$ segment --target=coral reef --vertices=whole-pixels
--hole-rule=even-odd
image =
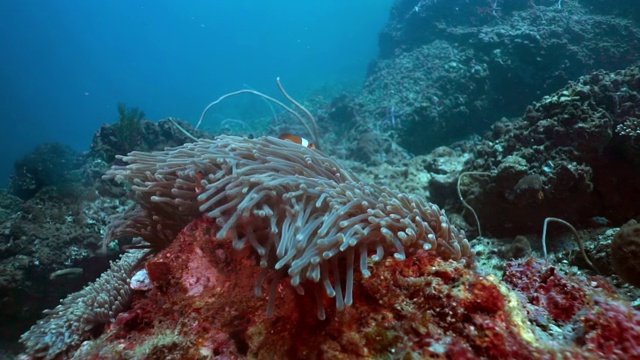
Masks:
[[[622,19],[620,4],[599,0],[571,1],[543,0],[396,0],[379,40],[380,51],[359,94],[307,99],[327,153],[346,159],[340,162],[322,152],[259,134],[276,135],[287,129],[304,135],[306,129],[271,109],[272,120],[260,115],[264,104],[238,103],[219,116],[218,132],[243,133],[247,137],[213,136],[171,118],[150,122],[139,109],[119,105],[119,122],[101,127],[84,156],[58,144],[43,145],[17,163],[10,191],[0,193],[0,322],[14,325],[0,329],[3,340],[9,341],[35,323],[22,337],[23,359],[299,359],[435,358],[440,359],[640,359],[640,296],[638,264],[638,225],[629,219],[639,216],[640,190],[640,67],[633,65],[640,50],[639,11],[631,8]],[[551,228],[545,260],[537,259],[542,225],[549,216],[573,222],[599,275],[595,277],[570,237],[561,237]],[[121,246],[134,248],[86,288],[55,303],[95,278],[108,267],[108,255]],[[483,230],[482,236],[470,241],[480,228],[465,202],[473,206]],[[33,315],[51,307],[38,323]],[[490,129],[484,137],[467,137]],[[174,121],[194,136],[180,131]]]
[[[81,175],[79,170],[83,164],[83,160],[80,154],[76,152],[68,146],[57,143],[46,143],[38,146],[30,153],[20,160],[15,163],[15,173],[10,179],[10,183],[9,188],[11,193],[19,197],[24,200],[28,200],[41,190],[47,187],[52,187],[63,193],[67,193],[70,197],[76,195],[75,189],[77,184],[81,183]]]
[[[633,65],[640,50],[640,33],[634,23],[625,19],[590,13],[582,2],[571,1],[558,8],[558,1],[488,1],[484,0],[450,1],[439,0],[429,1],[400,0],[394,3],[389,20],[379,37],[380,55],[371,66],[362,92],[356,99],[358,110],[357,122],[383,123],[393,108],[400,126],[389,130],[398,134],[397,141],[412,154],[423,154],[454,139],[485,131],[496,119],[496,115],[508,117],[518,116],[528,104],[578,78],[598,69],[612,71]],[[622,6],[611,5],[609,10],[621,10]]]
[[[129,181],[138,202],[138,209],[118,220],[111,236],[142,236],[154,249],[134,277],[131,261],[119,271],[111,271],[81,292],[70,296],[61,306],[22,337],[31,358],[52,358],[62,353],[65,358],[184,358],[493,358],[602,358],[621,359],[640,355],[640,313],[619,298],[604,278],[568,274],[535,258],[508,262],[500,275],[478,273],[472,265],[473,253],[467,242],[436,207],[406,195],[366,183],[318,151],[274,138],[248,139],[224,136],[154,153],[135,152],[121,158],[127,165],[114,167],[105,177]],[[423,162],[432,169],[450,169],[434,159]],[[93,301],[97,289],[106,294],[106,301]],[[51,326],[63,330],[44,335]],[[95,339],[88,339],[89,329],[95,329]],[[441,149],[442,154],[454,155],[453,150]],[[132,297],[131,307],[123,306]]]
[[[606,0],[584,0],[580,2],[588,6],[589,6],[590,10],[596,13],[625,18],[632,19],[635,23],[640,23],[640,9],[634,6],[629,6],[632,4],[627,4],[626,2],[622,1],[611,2]]]
[[[482,141],[473,145],[474,161],[466,163],[465,171],[486,171],[493,175],[475,179],[467,192],[467,201],[477,209],[484,229],[496,236],[512,236],[538,232],[544,219],[551,216],[560,217],[580,227],[591,226],[592,218],[603,217],[613,224],[622,224],[638,212],[637,205],[640,200],[640,184],[637,175],[637,156],[636,133],[629,130],[629,124],[637,122],[640,117],[640,67],[632,67],[616,72],[597,72],[583,77],[528,107],[522,119],[512,122],[504,120],[496,123]]]
[[[27,201],[23,201],[4,192],[0,192],[0,201],[4,210],[0,219],[0,291],[3,295],[0,299],[0,322],[13,324],[0,329],[0,336],[5,339],[15,339],[29,327],[39,317],[42,310],[56,305],[59,299],[70,293],[78,290],[89,281],[94,279],[107,268],[109,258],[97,254],[103,239],[103,229],[107,222],[107,217],[123,209],[120,201],[109,199],[80,200],[63,197],[52,188],[45,188]]]
[[[107,170],[109,165],[113,163],[117,155],[124,155],[133,150],[146,151],[161,150],[167,147],[178,146],[191,141],[189,137],[178,129],[168,118],[155,122],[141,118],[139,110],[131,113],[127,112],[126,108],[122,108],[120,113],[121,119],[116,124],[105,124],[95,133],[89,152],[89,158],[104,162],[103,170]],[[211,135],[202,131],[195,130],[191,124],[173,118],[182,127],[197,138],[210,138]]]
[[[596,358],[625,359],[640,356],[640,313],[619,301],[602,279],[567,275],[534,259],[509,263],[502,281],[493,275],[483,276],[457,262],[443,260],[432,251],[418,250],[403,262],[389,257],[371,265],[369,278],[355,273],[353,305],[340,311],[328,306],[325,320],[316,317],[314,296],[299,296],[291,286],[276,286],[276,306],[271,316],[266,315],[265,309],[269,300],[254,294],[254,279],[263,272],[259,259],[249,248],[237,251],[231,243],[214,237],[221,227],[213,220],[202,219],[187,225],[171,245],[145,264],[154,285],[151,289],[135,291],[132,306],[116,318],[97,339],[85,341],[74,358],[131,358],[162,359],[170,354],[175,358],[294,358],[317,359],[416,358],[470,358],[512,359],[565,358],[583,359]],[[323,296],[325,303],[333,300]]]

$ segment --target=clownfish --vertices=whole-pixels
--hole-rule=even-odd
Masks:
[[[279,139],[283,140],[287,140],[306,147],[310,149],[315,149],[315,145],[313,143],[306,139],[302,137],[288,133],[284,133],[279,136]]]
[[[204,178],[204,174],[200,171],[198,171],[196,175],[195,190],[196,194],[200,194],[204,189],[204,187],[202,184],[202,179]]]

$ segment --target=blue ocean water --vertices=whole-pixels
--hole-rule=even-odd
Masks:
[[[51,1],[0,1],[0,58],[0,120],[0,186],[5,186],[15,161],[43,142],[62,142],[79,151],[87,149],[93,133],[104,123],[118,121],[116,108],[118,101],[143,109],[149,119],[156,120],[170,115],[194,122],[206,104],[224,93],[242,88],[247,84],[264,92],[274,92],[274,78],[280,76],[286,84],[288,91],[300,97],[330,81],[363,78],[369,61],[377,54],[377,34],[387,20],[392,0],[328,0],[317,2],[287,0],[261,1],[253,0],[203,1],[83,1],[79,0]]]

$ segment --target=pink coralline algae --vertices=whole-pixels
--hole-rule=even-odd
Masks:
[[[148,359],[178,358],[183,359],[360,359],[383,358],[490,359],[600,359],[625,359],[640,358],[640,313],[616,297],[600,278],[587,279],[568,276],[536,259],[509,263],[502,280],[492,275],[483,276],[459,263],[444,260],[431,251],[418,250],[402,262],[389,257],[371,265],[371,276],[364,278],[358,272],[354,280],[353,304],[339,312],[333,305],[335,300],[310,286],[305,294],[298,294],[285,278],[273,281],[273,274],[263,272],[256,255],[248,249],[236,250],[227,242],[214,239],[216,226],[213,220],[198,220],[188,225],[170,246],[147,261],[145,266],[155,287],[147,291],[136,291],[131,308],[106,329],[104,334],[79,350],[84,358],[108,358],[115,353],[124,358],[138,356]],[[266,276],[264,283],[276,286],[274,314],[266,316],[268,295],[256,296],[255,287],[260,276]],[[325,321],[317,318],[317,301],[323,302],[327,312]],[[570,335],[554,335],[551,329],[559,329]]]
[[[570,320],[582,309],[586,306],[588,299],[587,291],[585,289],[586,284],[571,281],[558,272],[556,268],[552,267],[545,268],[542,263],[535,261],[532,257],[524,263],[508,263],[503,280],[513,288],[524,294],[531,305],[544,309],[552,320],[558,322],[566,322]]]
[[[601,355],[605,358],[611,359],[615,358],[626,359],[640,359],[640,313],[631,309],[624,305],[605,298],[594,298],[597,305],[597,310],[585,314],[580,320],[580,331],[577,341],[583,344],[584,348],[590,351]]]

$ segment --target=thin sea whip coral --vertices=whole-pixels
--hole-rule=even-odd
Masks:
[[[472,264],[473,254],[463,233],[451,226],[445,214],[435,205],[416,197],[364,182],[321,152],[271,137],[252,139],[230,136],[221,136],[213,140],[204,140],[159,152],[135,152],[118,157],[129,165],[113,167],[104,177],[131,183],[142,211],[137,212],[115,233],[141,236],[153,246],[161,247],[170,233],[176,234],[191,221],[201,216],[214,218],[219,228],[215,238],[231,241],[235,248],[240,249],[248,245],[254,248],[265,271],[276,270],[275,280],[288,274],[292,286],[301,294],[306,280],[321,285],[328,296],[336,298],[336,305],[339,310],[352,303],[354,272],[357,265],[363,277],[369,275],[368,260],[378,261],[388,252],[398,260],[404,260],[412,250],[421,249],[436,251],[441,257]],[[275,286],[270,286],[268,313],[272,314]],[[256,293],[261,294],[263,274],[256,287]],[[318,316],[324,318],[324,310],[320,307]]]

